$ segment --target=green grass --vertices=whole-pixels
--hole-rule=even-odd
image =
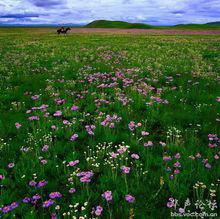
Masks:
[[[141,219],[170,218],[171,209],[166,207],[169,198],[172,197],[179,200],[178,208],[183,206],[188,197],[193,205],[186,208],[192,212],[201,212],[193,206],[197,200],[215,200],[219,203],[219,148],[217,139],[215,148],[209,148],[208,134],[219,134],[220,104],[217,100],[220,95],[219,84],[220,36],[136,35],[122,34],[71,34],[67,36],[58,36],[50,29],[20,29],[9,29],[1,28],[0,33],[0,136],[0,208],[16,201],[20,206],[6,214],[0,213],[0,218],[20,218],[24,219],[41,218],[48,218],[55,212],[58,218],[69,218],[62,216],[69,212],[71,218],[87,215],[87,218],[92,218],[92,209],[99,205],[103,207],[102,218],[136,218]],[[49,199],[50,192],[60,192],[63,197],[54,199],[55,203],[48,208],[43,208],[42,203]],[[92,171],[91,182],[84,184],[76,174],[83,171]],[[31,197],[38,193],[42,198],[35,203],[22,203],[22,198]],[[116,158],[110,158],[110,154],[124,145],[130,147]],[[49,184],[39,188],[28,185],[31,180],[38,182],[45,179]],[[118,115],[111,120],[115,127],[103,126],[107,115]],[[108,190],[112,191],[112,201],[107,202],[101,195]],[[95,125],[94,135],[88,135],[85,125]],[[124,200],[127,193],[135,197],[135,203],[129,203]],[[80,160],[78,165],[71,167],[66,165],[71,161]],[[126,174],[120,169],[124,166],[130,167],[130,173]],[[38,116],[40,121],[29,121],[30,116]],[[34,109],[44,104],[49,106],[44,110]],[[69,140],[73,134],[78,134],[78,138],[74,141]],[[53,116],[56,111],[62,111],[62,116],[58,117]],[[153,147],[144,147],[148,141],[153,141]],[[175,161],[180,161],[181,167],[173,168]],[[130,156],[137,153],[140,157],[137,161]],[[139,125],[130,130],[131,121]],[[207,158],[211,168],[206,168],[204,162]],[[162,161],[167,156],[171,156],[173,161]],[[70,188],[77,188],[73,195],[68,192]],[[75,111],[70,110],[73,105],[80,107]],[[42,151],[44,145],[49,145],[49,150]],[[150,132],[148,136],[142,136],[142,131]],[[22,125],[18,130],[15,126],[15,122]],[[111,85],[109,88],[99,87],[104,84]],[[15,163],[13,169],[7,166],[11,163]],[[33,100],[34,95],[39,95],[38,100]],[[206,212],[212,212],[206,204]],[[173,174],[174,170],[179,170],[179,174]],[[155,102],[153,97],[157,97],[159,102]],[[159,142],[164,142],[167,146],[162,146]],[[211,198],[214,192],[217,197]],[[59,99],[64,101],[58,104]]]

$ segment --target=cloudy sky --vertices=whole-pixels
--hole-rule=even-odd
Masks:
[[[119,20],[134,22],[142,22],[154,25],[171,25],[183,23],[205,23],[220,20],[220,0],[0,0],[0,24],[63,24],[67,23],[80,24],[84,24],[98,19]]]

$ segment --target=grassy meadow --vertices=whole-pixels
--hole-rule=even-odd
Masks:
[[[53,29],[41,28],[0,28],[0,35],[0,218],[44,219],[49,218],[55,219],[66,218],[155,219],[171,218],[171,213],[180,213],[193,212],[219,215],[220,194],[220,138],[220,35],[180,35],[114,34],[72,33],[66,36],[58,36]]]

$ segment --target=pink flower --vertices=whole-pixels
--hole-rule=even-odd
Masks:
[[[8,166],[8,168],[12,168],[16,165],[13,163],[9,163]]]
[[[67,120],[63,120],[63,124],[66,125],[70,125],[71,123]]]
[[[148,136],[149,134],[149,132],[142,131],[141,134],[143,136]]]
[[[110,156],[113,158],[116,158],[119,154],[112,152],[111,154],[110,152]]]
[[[18,130],[22,125],[20,123],[16,122],[15,125],[15,126]]]
[[[169,201],[167,203],[167,207],[170,208],[174,207],[175,206],[175,202],[174,198],[170,197],[172,198],[169,198]]]
[[[152,147],[153,146],[153,142],[151,141],[149,141],[143,144],[145,145],[143,146],[148,147]]]
[[[130,167],[122,166],[121,169],[123,173],[128,174],[130,171]]]
[[[44,165],[47,164],[47,160],[46,159],[42,159],[40,162]]]
[[[33,100],[35,100],[39,99],[40,96],[38,95],[34,95],[30,98]]]
[[[80,108],[78,106],[74,105],[71,107],[72,112],[73,111],[76,111]]]
[[[131,154],[131,158],[138,160],[139,159],[139,155],[137,154]]]
[[[62,111],[56,111],[53,115],[55,116],[53,117],[58,117],[62,116]]]
[[[70,161],[68,165],[69,166],[73,167],[74,166],[78,164],[79,162],[79,160],[74,160],[76,161]]]
[[[164,147],[166,146],[166,143],[161,141],[160,140],[159,144]]]
[[[95,213],[96,216],[100,216],[102,214],[103,208],[101,206],[97,206],[94,213]]]
[[[103,196],[106,200],[107,201],[111,201],[112,199],[112,192],[108,190],[109,191],[105,191],[102,195],[102,198]]]
[[[124,154],[122,153],[126,152],[127,148],[125,146],[121,146],[118,150],[117,148],[117,152],[120,154]]]
[[[177,160],[176,164],[175,162],[173,166],[177,168],[181,167],[180,161],[179,163]]]
[[[179,208],[179,213],[183,214],[184,212],[185,214],[185,209],[183,208]]]
[[[134,130],[136,127],[135,123],[136,122],[132,121],[128,124],[129,129],[132,131],[134,131]]]
[[[180,170],[179,169],[175,169],[174,172],[175,176],[176,175],[180,173]]]
[[[217,160],[219,159],[219,156],[217,154],[213,157]]]
[[[56,130],[57,128],[54,124],[53,126],[52,124],[51,129]]]

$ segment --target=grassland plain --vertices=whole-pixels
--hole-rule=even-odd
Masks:
[[[58,36],[50,29],[1,28],[0,33],[0,160],[0,218],[23,218],[27,219],[42,218],[101,218],[124,219],[128,218],[147,219],[170,218],[173,212],[219,213],[219,201],[220,166],[219,162],[220,104],[220,65],[220,35],[152,35],[75,33],[67,36]]]

